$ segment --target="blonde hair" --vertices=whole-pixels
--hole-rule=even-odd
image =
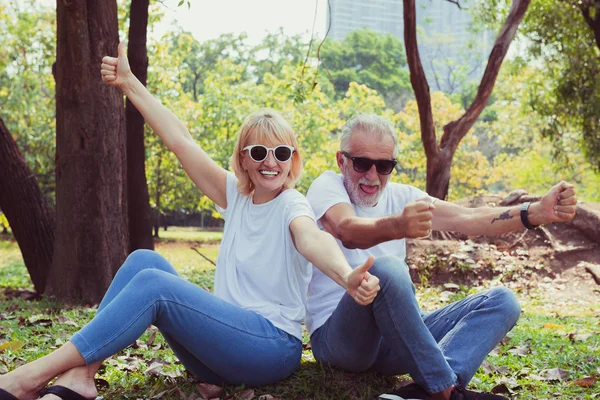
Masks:
[[[301,155],[299,151],[297,138],[290,124],[285,120],[281,114],[271,109],[265,108],[251,114],[245,119],[240,129],[237,140],[231,159],[231,164],[235,174],[238,179],[238,188],[241,193],[245,195],[251,195],[255,189],[255,185],[251,180],[247,171],[243,168],[242,161],[242,156],[243,148],[249,145],[260,144],[266,145],[283,144],[293,146],[295,150],[292,155],[290,172],[283,186],[286,189],[294,188],[302,173],[303,167]]]

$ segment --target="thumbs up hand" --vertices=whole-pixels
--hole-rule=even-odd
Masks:
[[[121,42],[118,47],[118,57],[116,58],[108,56],[103,57],[102,61],[101,70],[102,80],[109,85],[118,87],[122,89],[128,81],[133,75],[131,71],[126,53],[125,43]]]
[[[347,292],[352,296],[357,303],[361,305],[367,305],[372,303],[380,289],[379,280],[376,276],[371,275],[368,271],[373,264],[374,259],[371,255],[365,263],[357,267],[347,276],[346,283]]]

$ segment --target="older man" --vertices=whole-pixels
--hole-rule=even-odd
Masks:
[[[405,238],[427,237],[432,230],[460,232],[469,235],[496,235],[523,228],[534,229],[536,225],[572,220],[577,205],[573,185],[562,182],[553,187],[539,202],[514,207],[469,209],[431,197],[415,187],[389,182],[398,154],[396,133],[390,122],[379,116],[362,114],[348,121],[342,130],[340,149],[336,156],[341,175],[328,170],[313,182],[307,196],[321,227],[336,237],[350,264],[359,265],[370,254],[377,258],[370,272],[380,279],[381,290],[373,303],[366,307],[360,306],[331,280],[314,268],[309,290],[307,324],[315,357],[320,361],[354,372],[372,370],[385,374],[410,374],[414,383],[395,393],[406,398],[430,399],[505,399],[500,396],[469,391],[465,388],[487,355],[516,323],[520,315],[520,306],[514,293],[503,287],[489,289],[427,314],[421,313],[405,259]]]

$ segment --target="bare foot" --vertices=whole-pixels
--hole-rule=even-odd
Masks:
[[[63,373],[53,382],[53,386],[60,385],[72,390],[88,399],[95,399],[98,395],[94,380],[94,375],[90,376],[88,367],[77,367]],[[48,394],[41,398],[44,400],[59,400],[61,398],[52,394]]]

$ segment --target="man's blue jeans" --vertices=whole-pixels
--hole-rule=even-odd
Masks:
[[[520,315],[520,306],[513,292],[504,288],[494,288],[466,298],[428,314],[421,313],[406,263],[397,257],[382,257],[375,260],[370,272],[379,278],[381,290],[370,306],[360,306],[346,293],[332,315],[310,338],[315,359],[352,372],[372,370],[388,375],[410,374],[415,382],[431,393],[436,393],[458,383],[467,385],[487,355],[515,324]]]
[[[183,365],[201,381],[217,384],[226,382],[234,384],[259,385],[276,382],[290,375],[298,368],[303,345],[299,339],[275,327],[269,320],[258,314],[232,305],[178,276],[172,266],[160,254],[146,250],[137,250],[129,256],[114,278],[93,320],[73,336],[71,340],[88,364],[105,359],[130,345],[152,324],[157,326]]]

